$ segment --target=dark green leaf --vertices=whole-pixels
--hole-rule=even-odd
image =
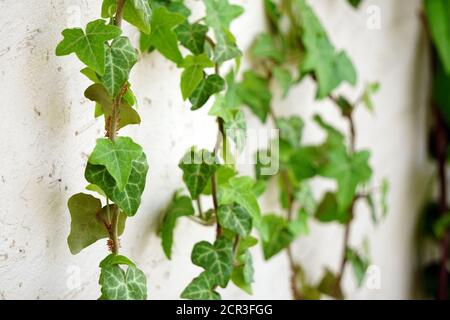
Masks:
[[[129,74],[132,68],[137,61],[137,53],[131,44],[129,39],[126,37],[120,37],[113,40],[111,46],[107,46],[105,64],[105,73],[102,79],[105,87],[111,97],[116,97],[125,83],[126,83],[129,77]]]
[[[180,25],[175,29],[178,39],[183,46],[189,50],[195,55],[198,55],[204,52],[205,43],[206,35],[208,31],[208,27],[199,23],[189,24],[186,20],[186,22]]]
[[[145,154],[143,152],[140,157],[132,162],[130,175],[127,183],[123,191],[119,189],[113,177],[108,172],[105,166],[101,165],[93,165],[88,163],[85,173],[85,177],[87,181],[100,187],[110,199],[120,207],[126,215],[133,216],[137,211],[139,207],[142,193],[145,187],[146,177],[148,170],[148,166]]]
[[[210,152],[206,150],[202,150],[197,152],[194,146],[186,153],[182,159],[179,164],[180,169],[183,170],[183,179],[190,193],[193,200],[196,200],[205,188],[217,168],[215,162],[215,158]]]
[[[225,287],[227,284],[230,278],[232,270],[233,250],[233,244],[231,240],[223,237],[217,239],[214,244],[211,244],[206,241],[201,241],[194,246],[191,257],[193,263],[203,268],[214,276],[220,286]]]
[[[232,231],[241,236],[246,236],[250,233],[252,226],[252,216],[248,213],[246,209],[239,205],[235,203],[229,205],[221,205],[218,209],[217,216],[219,224],[224,228],[228,229]]]
[[[225,82],[218,74],[214,74],[202,79],[200,83],[192,93],[189,99],[192,104],[191,110],[196,110],[202,107],[209,99],[213,95],[225,89]]]
[[[219,294],[213,289],[218,285],[216,276],[209,272],[205,271],[198,276],[198,277],[193,279],[191,283],[185,288],[180,297],[184,299],[201,300],[220,300],[221,298]]]

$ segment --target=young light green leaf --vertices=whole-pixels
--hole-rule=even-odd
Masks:
[[[68,55],[75,52],[78,58],[89,67],[102,76],[105,70],[105,42],[120,36],[122,31],[118,27],[111,25],[106,25],[104,20],[99,19],[88,23],[85,32],[81,28],[65,29],[62,33],[64,38],[58,45],[56,49],[56,55],[59,56]]]
[[[105,205],[102,209],[100,200],[88,194],[79,193],[72,196],[68,202],[68,206],[71,217],[71,230],[67,240],[68,242],[69,248],[72,254],[77,254],[83,249],[101,239],[108,238],[109,234],[107,228],[108,224],[110,224],[107,213],[108,209]],[[125,227],[126,216],[122,214],[119,217],[118,232],[120,236],[123,232]],[[111,205],[109,210],[112,210]]]
[[[237,151],[241,152],[244,148],[247,134],[247,126],[244,113],[241,111],[237,111],[233,119],[224,123],[224,128],[226,133],[226,137],[232,140],[235,144]]]
[[[216,276],[209,272],[204,270],[198,277],[194,278],[190,284],[185,288],[180,297],[184,299],[201,300],[219,300],[221,299],[220,295],[213,289],[218,285],[217,281]]]
[[[262,245],[263,249],[264,257],[267,260],[276,255],[290,244],[294,239],[294,237],[289,230],[288,226],[288,222],[283,217],[273,214],[263,216],[262,221],[262,228],[267,236],[267,238],[262,240]]]
[[[111,264],[101,268],[100,278],[99,282],[101,286],[102,299],[111,300],[145,300],[147,297],[147,282],[145,274],[135,266],[128,266],[126,273],[118,264]]]
[[[210,60],[206,54],[201,54],[196,56],[190,55],[186,57],[180,65],[184,70],[181,76],[181,88],[183,99],[185,100],[191,96],[195,90],[199,85],[204,78],[204,74],[203,70],[206,68],[214,68],[214,63]]]
[[[101,114],[105,114],[105,120],[112,116],[113,99],[106,90],[103,85],[99,84],[93,84],[84,93],[85,97],[92,101],[94,101],[100,106],[101,110]],[[123,98],[119,106],[119,111],[120,117],[118,123],[118,130],[128,125],[138,124],[142,123],[139,115]]]
[[[308,224],[309,216],[307,212],[303,209],[300,209],[298,212],[297,217],[293,220],[289,222],[288,229],[291,234],[295,237],[297,237],[301,235],[308,235],[309,233],[309,228]]]
[[[111,200],[119,206],[126,215],[131,216],[135,215],[139,207],[141,200],[141,196],[144,190],[146,181],[146,177],[148,170],[148,166],[145,154],[143,152],[140,157],[132,162],[131,167],[131,172],[128,181],[123,191],[119,189],[115,180],[109,173],[105,166],[101,165],[95,165],[88,163],[85,173],[85,179],[89,182],[99,186]]]
[[[183,170],[183,179],[190,193],[193,200],[199,199],[197,198],[202,192],[208,183],[217,168],[215,164],[215,158],[210,152],[206,150],[202,150],[197,152],[193,146],[183,157],[179,164],[180,169]]]
[[[219,224],[224,228],[228,229],[243,237],[248,235],[250,233],[252,226],[252,216],[248,213],[246,209],[239,205],[234,203],[230,205],[221,205],[218,209],[217,216]]]
[[[150,35],[151,29],[151,23],[152,11],[149,4],[149,0],[126,0],[124,8],[124,20],[135,26],[143,32]]]
[[[123,191],[128,182],[132,167],[132,162],[139,159],[143,153],[142,147],[134,142],[130,137],[118,137],[114,142],[109,139],[97,139],[96,147],[90,156],[88,162],[94,165],[100,165],[105,166],[110,175],[113,177],[117,184],[119,191]]]
[[[204,268],[204,269],[212,274],[216,278],[216,282],[222,287],[226,287],[231,275],[232,270],[233,250],[233,245],[232,241],[224,237],[220,237],[213,245],[206,241],[201,241],[195,245],[192,252],[191,259],[194,264]]]
[[[371,83],[369,84],[368,84],[363,94],[362,99],[363,102],[366,107],[369,111],[373,111],[374,109],[374,104],[372,98],[372,97],[375,93],[379,91],[380,87],[380,84],[378,83]]]
[[[219,165],[215,171],[217,187],[218,185],[219,189],[222,185],[227,184],[229,180],[237,174],[236,170],[233,165]],[[211,195],[211,180],[209,180],[208,183],[202,192],[202,194],[207,195]]]
[[[177,37],[181,44],[195,55],[198,55],[204,52],[205,43],[206,35],[208,31],[208,27],[199,23],[189,24],[187,21],[182,24],[178,26],[175,30]]]
[[[266,33],[261,33],[256,39],[251,50],[251,54],[255,57],[260,58],[266,58],[273,59],[275,62],[280,63],[283,61],[283,54],[281,50],[277,46],[274,39],[270,34]]]
[[[302,74],[313,73],[318,83],[317,98],[321,99],[327,96],[344,81],[348,82],[352,85],[356,85],[356,72],[352,63],[345,52],[337,52],[329,40],[326,32],[314,12],[305,0],[297,0],[301,24],[302,34],[302,42],[306,49],[306,55],[300,66]]]
[[[203,0],[206,8],[206,23],[212,28],[216,30],[229,29],[231,22],[238,17],[244,12],[243,8],[237,5],[230,5],[228,0]]]
[[[107,46],[105,64],[105,73],[102,79],[105,87],[111,97],[116,97],[125,83],[126,83],[129,77],[129,74],[132,68],[137,61],[137,52],[133,47],[127,37],[120,37],[115,39],[110,46]]]
[[[112,253],[105,258],[100,262],[99,267],[102,268],[109,266],[115,265],[119,265],[136,266],[135,263],[125,256],[121,255],[117,255]]]
[[[214,74],[202,79],[200,83],[192,93],[189,99],[192,104],[191,110],[196,110],[201,108],[209,99],[213,95],[220,92],[220,91],[224,90],[225,86],[225,82],[221,76]]]
[[[177,219],[183,216],[190,216],[194,214],[194,209],[192,205],[192,200],[187,196],[180,196],[176,194],[173,199],[171,203],[166,211],[161,231],[162,246],[167,258],[171,259],[172,246],[173,242],[173,232],[176,225]]]
[[[321,171],[322,176],[336,179],[338,184],[337,201],[339,210],[344,211],[348,209],[354,199],[357,187],[360,184],[368,181],[372,175],[372,171],[369,165],[368,161],[370,157],[370,152],[366,151],[361,151],[350,155],[343,149],[331,150],[329,151],[328,162]]]
[[[270,109],[270,105],[272,96],[269,88],[269,84],[267,80],[259,75],[252,71],[246,71],[243,76],[242,82],[238,85],[237,92],[240,98],[244,104],[248,106],[255,115],[264,123],[265,123],[268,114]]]
[[[238,265],[234,267],[232,272],[231,279],[234,284],[249,294],[252,294],[252,289],[251,285],[253,282],[253,276],[254,272],[252,256],[248,250],[245,250],[242,254],[237,257],[237,261]]]
[[[165,7],[161,6],[153,10],[153,15],[151,23],[151,33],[147,40],[148,40],[148,47],[153,46],[164,56],[168,59],[178,64],[182,62],[183,58],[178,47],[177,37],[174,31],[175,27],[181,24],[185,21],[185,17],[177,13],[169,12]]]
[[[219,192],[219,205],[230,205],[236,203],[243,207],[252,217],[253,225],[260,231],[261,225],[261,214],[258,202],[257,201],[255,193],[253,191],[254,185],[255,187],[255,182],[252,178],[244,176],[239,177],[233,177],[229,179],[227,183],[220,185]],[[265,236],[264,232],[261,233]]]
[[[274,68],[273,73],[274,78],[278,83],[282,91],[282,97],[285,98],[288,94],[289,90],[294,83],[291,73],[287,70],[281,67],[278,67]]]

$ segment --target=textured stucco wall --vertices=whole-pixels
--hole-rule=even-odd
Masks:
[[[0,131],[0,299],[54,299],[97,298],[99,294],[97,281],[99,273],[98,262],[107,254],[105,243],[100,241],[76,256],[71,256],[66,244],[70,223],[66,203],[71,194],[81,192],[86,184],[83,174],[88,152],[92,150],[96,137],[103,135],[102,120],[93,120],[93,105],[82,96],[89,82],[79,73],[81,65],[74,56],[58,59],[53,54],[62,29],[79,21],[81,25],[98,16],[101,1],[49,0],[0,0]],[[425,156],[425,117],[424,106],[427,96],[428,73],[425,45],[417,15],[420,0],[367,0],[357,13],[342,1],[318,0],[312,2],[337,47],[345,48],[359,70],[360,86],[356,89],[342,87],[344,91],[355,98],[365,82],[379,80],[383,88],[376,98],[377,111],[372,115],[362,109],[357,112],[358,146],[371,148],[373,152],[372,164],[375,170],[375,182],[386,175],[391,181],[390,214],[386,221],[376,228],[372,228],[365,206],[358,207],[358,217],[351,234],[351,243],[358,246],[367,233],[371,242],[373,263],[380,267],[382,278],[380,290],[355,290],[351,272],[345,274],[346,290],[351,298],[406,298],[410,296],[414,266],[413,232],[417,213],[427,182],[429,171]],[[132,83],[139,100],[142,126],[122,130],[143,145],[149,158],[150,170],[141,208],[137,216],[127,222],[126,232],[121,240],[123,253],[135,260],[146,273],[149,281],[149,299],[177,298],[182,289],[201,270],[190,263],[190,251],[196,240],[213,238],[214,232],[185,220],[179,223],[176,233],[173,261],[166,261],[156,231],[161,214],[175,189],[181,186],[181,174],[176,165],[186,148],[193,144],[209,148],[214,144],[216,128],[214,119],[207,116],[208,107],[193,113],[182,101],[178,90],[179,70],[158,55],[141,57],[132,74]],[[342,228],[335,226],[312,224],[312,234],[296,243],[296,257],[302,261],[309,276],[317,281],[325,264],[336,269],[341,252]],[[246,295],[233,286],[222,292],[224,298],[258,298],[278,299],[290,297],[287,260],[283,253],[268,263],[263,262],[259,249],[255,249],[256,280],[253,297]],[[313,103],[314,85],[307,80],[291,93],[287,100],[275,104],[279,114],[299,113],[307,117],[319,111],[328,119],[340,125],[339,116],[328,102]],[[248,48],[253,38],[264,27],[260,0],[235,0],[246,8],[246,13],[232,25],[241,47]],[[371,30],[366,27],[368,16],[366,9],[371,3],[381,8],[381,30]],[[314,125],[308,124],[306,137],[312,141],[322,137]],[[272,209],[277,196],[264,200],[267,210]],[[81,286],[72,289],[73,281],[79,274]],[[260,127],[255,119],[249,121],[252,127]]]

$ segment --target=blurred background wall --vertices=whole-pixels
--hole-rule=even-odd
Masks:
[[[89,82],[79,72],[82,66],[74,57],[56,58],[53,53],[63,28],[83,25],[99,16],[101,1],[49,0],[0,0],[0,105],[0,299],[96,299],[99,295],[97,264],[107,255],[105,242],[101,241],[75,256],[70,255],[66,242],[71,222],[66,203],[71,194],[82,191],[86,184],[83,175],[87,156],[94,147],[95,139],[103,135],[103,119],[93,120],[93,104],[82,96]],[[342,0],[310,0],[337,47],[346,49],[359,72],[359,84],[356,88],[342,87],[343,92],[356,99],[366,82],[379,81],[382,87],[375,99],[376,109],[374,115],[361,108],[356,115],[359,148],[371,148],[376,182],[386,177],[390,180],[389,215],[378,227],[371,227],[369,212],[363,204],[358,207],[356,221],[351,233],[351,244],[359,248],[366,236],[370,240],[372,262],[380,273],[381,285],[377,290],[365,285],[356,291],[350,268],[345,272],[344,289],[350,298],[398,299],[412,297],[415,267],[414,231],[419,210],[427,189],[431,171],[426,156],[426,108],[429,90],[428,57],[425,38],[418,16],[421,0],[365,0],[357,12]],[[182,187],[181,172],[176,165],[186,149],[194,144],[209,148],[214,145],[216,128],[214,119],[207,116],[208,107],[192,113],[182,99],[178,89],[180,70],[157,54],[142,56],[133,71],[131,81],[138,98],[142,125],[123,130],[143,146],[149,158],[150,169],[142,205],[136,217],[128,221],[127,230],[121,240],[123,253],[135,260],[148,276],[150,299],[178,298],[181,291],[200,270],[190,263],[190,252],[194,243],[202,239],[213,239],[215,231],[199,227],[186,220],[181,220],[176,230],[173,261],[166,260],[156,233],[162,212],[176,189]],[[341,253],[343,230],[340,226],[312,223],[310,235],[295,244],[295,256],[303,264],[309,277],[316,282],[326,266],[336,270]],[[232,286],[222,292],[224,298],[243,298],[290,299],[288,262],[284,252],[266,264],[263,260],[259,247],[254,250],[256,271],[253,297]],[[274,107],[279,115],[300,114],[306,119],[306,141],[315,141],[323,137],[310,120],[313,114],[319,112],[328,120],[345,129],[334,107],[329,102],[314,103],[314,83],[306,80],[283,101],[276,99]],[[265,28],[261,0],[235,0],[247,10],[232,26],[242,49],[247,50],[255,36]],[[367,24],[375,7],[380,9],[381,29],[370,29]],[[276,194],[263,200],[265,211],[275,210]],[[259,122],[247,113],[252,128],[260,127]],[[193,7],[202,10],[200,2],[190,1]],[[319,181],[315,187],[318,191],[327,185]],[[251,168],[243,167],[244,172],[251,173]],[[129,34],[136,35],[130,27]]]

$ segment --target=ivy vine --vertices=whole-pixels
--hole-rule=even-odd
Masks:
[[[121,25],[123,19],[136,26],[144,32],[150,32],[149,24],[151,13],[149,3],[145,0],[124,0],[110,1],[104,0],[101,16],[110,20],[99,19],[89,22],[84,30],[80,28],[65,29],[62,33],[63,39],[56,48],[56,55],[63,56],[74,53],[86,67],[80,71],[94,83],[85,92],[86,98],[95,102],[95,117],[105,117],[105,137],[97,139],[95,147],[88,160],[84,176],[89,183],[86,189],[98,194],[101,198],[85,193],[79,193],[72,196],[68,202],[71,218],[71,228],[68,240],[70,251],[75,254],[101,239],[107,238],[110,254],[99,264],[101,271],[99,282],[101,289],[101,299],[147,299],[147,282],[145,274],[128,258],[119,254],[120,244],[119,238],[124,232],[127,218],[133,216],[137,213],[145,186],[148,169],[147,158],[141,146],[128,137],[118,136],[118,131],[128,125],[139,124],[141,120],[137,111],[132,107],[137,103],[128,80],[130,71],[137,61],[138,53],[131,43],[128,37],[122,35]]]
[[[106,238],[111,252],[100,264],[101,299],[147,299],[146,277],[131,260],[119,254],[119,237],[124,233],[126,220],[137,213],[145,186],[148,167],[146,156],[142,148],[129,137],[118,136],[118,131],[128,125],[139,124],[141,120],[135,108],[136,101],[128,77],[139,56],[128,37],[122,35],[121,25],[123,19],[140,30],[139,48],[142,53],[157,51],[181,69],[180,94],[194,112],[211,102],[209,113],[217,121],[217,141],[209,150],[191,146],[179,163],[186,189],[175,193],[165,213],[161,231],[162,247],[167,258],[171,258],[176,221],[185,216],[202,225],[215,228],[214,242],[200,241],[193,246],[191,257],[192,263],[204,270],[181,291],[181,297],[187,299],[220,299],[219,288],[226,288],[231,282],[251,295],[254,270],[250,248],[261,242],[264,256],[268,260],[285,249],[290,260],[292,296],[296,299],[318,298],[323,294],[337,298],[344,298],[340,283],[346,266],[350,262],[360,285],[369,264],[368,252],[349,246],[350,231],[357,201],[365,200],[371,208],[374,224],[386,213],[387,182],[383,182],[379,189],[371,187],[372,170],[369,164],[370,151],[357,149],[354,113],[361,104],[373,110],[372,95],[380,88],[376,82],[369,85],[355,102],[334,92],[342,83],[357,84],[357,74],[349,56],[333,46],[324,28],[306,0],[263,0],[267,18],[268,31],[258,36],[251,50],[253,68],[240,75],[240,62],[242,54],[230,29],[230,24],[244,12],[243,8],[226,0],[203,0],[205,16],[192,22],[191,11],[182,0],[103,0],[101,19],[89,22],[84,30],[77,28],[63,30],[63,39],[55,51],[58,56],[74,54],[87,66],[80,71],[94,83],[85,92],[85,97],[95,103],[95,117],[105,117],[105,137],[98,139],[86,166],[85,177],[89,184],[86,189],[99,195],[81,193],[71,196],[68,205],[72,220],[68,242],[71,253],[76,254],[96,241]],[[303,120],[300,116],[278,117],[271,89],[278,85],[284,96],[307,76],[317,84],[316,100],[329,99],[337,106],[349,127],[349,134],[344,134],[316,114],[314,121],[326,134],[326,139],[318,145],[305,145],[302,141]],[[327,269],[319,284],[310,283],[300,264],[294,260],[292,244],[295,239],[308,233],[308,221],[313,218],[325,223],[336,222],[344,226],[344,246],[339,270],[335,273]],[[240,175],[234,163],[238,154],[245,146],[247,126],[243,107],[247,108],[263,123],[270,123],[280,131],[279,152],[270,155],[280,161],[280,170],[275,176],[267,176],[262,173],[267,165],[261,157],[275,151],[260,150],[257,154],[256,178]],[[270,180],[278,180],[281,207],[286,215],[272,213],[262,214],[257,199],[263,195]],[[333,180],[337,187],[318,199],[310,185],[317,176]],[[204,210],[207,197],[213,206]],[[374,196],[382,198],[379,205],[375,205]],[[361,1],[348,0],[356,8]],[[259,235],[259,241],[253,234],[254,229]]]

